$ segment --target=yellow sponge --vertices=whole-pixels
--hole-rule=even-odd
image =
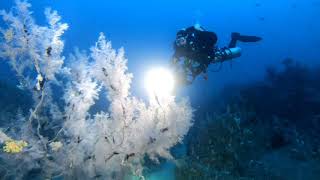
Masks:
[[[28,143],[27,142],[22,140],[18,141],[13,140],[9,140],[4,143],[3,151],[9,153],[15,154],[16,153],[20,153],[23,149],[24,147],[28,146]]]

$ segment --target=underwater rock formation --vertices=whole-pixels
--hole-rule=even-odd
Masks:
[[[266,68],[266,75],[264,80],[243,85],[231,85],[226,87],[218,98],[208,101],[207,107],[221,107],[207,111],[207,119],[195,119],[195,126],[191,128],[190,135],[187,139],[188,155],[184,160],[181,166],[176,168],[176,179],[283,179],[299,179],[302,173],[305,178],[317,180],[319,176],[320,161],[319,111],[320,103],[319,99],[320,91],[319,83],[320,79],[319,66],[308,67],[287,57],[283,62],[280,70],[271,66]]]

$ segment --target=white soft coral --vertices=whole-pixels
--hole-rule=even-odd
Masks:
[[[8,60],[19,76],[28,79],[26,71],[30,71],[34,74],[42,74],[46,79],[51,81],[55,80],[57,73],[61,73],[61,90],[64,103],[59,104],[65,109],[62,114],[57,105],[48,106],[54,102],[54,97],[49,94],[55,90],[50,85],[41,93],[47,97],[41,96],[46,105],[40,106],[35,109],[52,107],[49,112],[58,112],[59,115],[45,117],[45,113],[40,116],[35,111],[30,118],[38,119],[38,125],[35,131],[40,138],[44,149],[40,148],[37,138],[29,138],[31,153],[41,149],[47,152],[38,154],[44,154],[49,153],[53,159],[48,161],[45,156],[41,157],[32,155],[28,158],[34,158],[51,167],[54,161],[57,167],[65,165],[62,173],[73,177],[92,178],[97,174],[106,176],[111,175],[115,172],[121,172],[129,167],[138,173],[142,173],[143,160],[146,155],[155,160],[160,156],[171,160],[170,148],[181,141],[188,131],[192,123],[192,109],[188,100],[177,101],[175,97],[171,95],[163,98],[160,103],[152,103],[148,104],[130,94],[130,87],[133,76],[128,72],[127,63],[123,49],[116,51],[101,33],[97,42],[91,49],[91,55],[78,51],[70,57],[70,67],[62,68],[64,58],[62,54],[64,43],[59,38],[68,27],[66,24],[61,23],[56,11],[46,10],[45,14],[49,23],[49,27],[36,25],[29,10],[30,4],[24,1],[17,1],[17,10],[8,13],[1,11],[3,16],[8,25],[8,29],[1,29],[4,39],[0,44],[0,57]],[[54,138],[41,135],[42,129],[39,116],[47,121],[45,122],[56,121],[61,129],[55,134]],[[102,113],[90,114],[90,109],[99,98],[102,89],[108,92],[105,99],[109,104]],[[47,146],[56,141],[62,142],[63,146],[59,146],[59,151],[49,152]],[[5,139],[4,135],[0,133],[0,138]]]
[[[55,80],[55,74],[58,73],[62,66],[64,59],[61,55],[64,45],[63,41],[60,38],[61,36],[68,27],[68,25],[64,23],[60,23],[60,17],[56,11],[51,11],[50,9],[46,9],[45,14],[49,23],[49,26],[40,26],[35,23],[31,15],[33,13],[28,10],[32,6],[27,2],[18,0],[16,3],[16,8],[9,12],[1,11],[0,14],[7,25],[7,28],[0,28],[3,37],[6,41],[6,43],[0,43],[0,57],[9,60],[12,67],[17,73],[20,78],[27,79],[26,71],[31,72],[35,71],[39,74],[42,74],[47,80]]]

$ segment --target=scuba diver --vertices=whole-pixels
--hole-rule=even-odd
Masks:
[[[243,42],[257,42],[263,39],[256,36],[250,36],[242,35],[239,33],[231,33],[231,40],[228,47],[219,48],[215,46],[218,39],[217,35],[213,32],[207,31],[202,27],[197,24],[193,26],[179,31],[178,31],[174,45],[174,49],[175,51],[172,60],[172,64],[174,67],[176,72],[178,72],[183,76],[181,80],[183,84],[191,84],[196,77],[203,72],[205,80],[207,77],[207,70],[208,66],[212,63],[221,63],[225,61],[233,59],[241,56],[241,48],[237,47],[236,45],[238,41]]]

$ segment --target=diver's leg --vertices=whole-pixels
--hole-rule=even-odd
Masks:
[[[240,35],[238,38],[239,41],[242,42],[257,42],[261,40],[262,40],[262,38],[257,36],[250,36],[244,35]]]
[[[257,42],[261,40],[262,40],[262,38],[257,36],[239,35],[241,34],[236,32],[235,32],[231,34],[231,40],[228,47],[231,48],[236,47],[236,45],[237,41],[244,42]]]
[[[240,35],[240,33],[235,33],[234,31],[231,35],[231,40],[228,47],[231,48],[237,47],[236,46],[236,45],[238,38]]]
[[[208,80],[208,75],[207,71],[208,65],[204,65],[203,69],[202,70],[203,78],[206,80]]]

